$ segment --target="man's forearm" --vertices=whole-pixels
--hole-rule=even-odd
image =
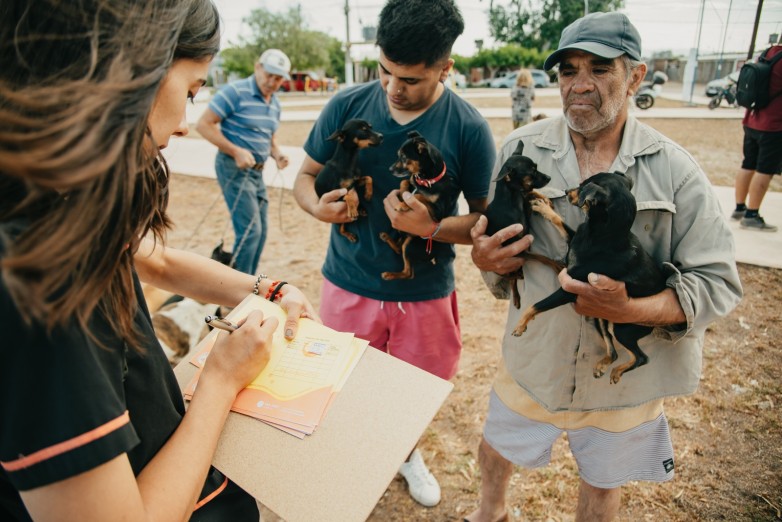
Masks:
[[[439,230],[433,240],[447,243],[460,244],[472,244],[472,240],[470,231],[477,221],[481,214],[476,211],[467,215],[453,216],[447,218],[442,221]]]
[[[655,295],[646,297],[635,298],[631,298],[629,306],[631,315],[636,318],[632,321],[637,324],[641,324],[649,326],[667,326],[685,323],[686,317],[675,291],[668,287],[667,289]]]
[[[223,153],[233,157],[237,147],[226,138],[222,133],[218,124],[199,122],[196,129],[202,137],[217,147]]]
[[[293,194],[296,201],[303,210],[314,216],[314,207],[318,204],[318,199],[314,188],[315,176],[305,172],[299,172],[295,180],[293,190]]]

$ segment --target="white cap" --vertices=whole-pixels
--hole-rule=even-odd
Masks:
[[[268,49],[262,53],[258,61],[268,73],[281,76],[287,80],[291,79],[289,75],[291,63],[287,55],[278,49]]]

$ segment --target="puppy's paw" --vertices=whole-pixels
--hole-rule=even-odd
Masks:
[[[522,335],[526,330],[528,325],[524,324],[518,324],[514,330],[512,331],[512,335],[516,337],[518,337]]]
[[[528,307],[519,319],[515,328],[511,334],[517,337],[520,336],[525,332],[530,321],[534,319],[536,314],[538,313],[533,306]]]
[[[615,358],[612,358],[609,354],[609,356],[604,357],[595,365],[593,375],[595,379],[602,377],[605,373],[608,367],[614,362]]]
[[[610,379],[610,383],[613,384],[618,384],[624,372],[625,371],[621,368],[615,368],[611,373]]]
[[[558,216],[554,211],[550,201],[546,199],[542,199],[538,198],[531,201],[530,206],[531,210],[549,220],[552,220],[558,218]]]
[[[357,236],[354,234],[346,230],[344,225],[343,223],[340,227],[340,234],[352,243],[356,243],[357,241]]]
[[[531,208],[538,213],[542,211],[538,209],[547,208],[553,208],[552,202],[547,198],[535,198],[530,201]]]

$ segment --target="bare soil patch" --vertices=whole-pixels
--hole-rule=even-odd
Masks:
[[[782,271],[739,264],[745,297],[737,309],[707,330],[704,349],[704,375],[697,394],[666,401],[666,412],[670,421],[677,465],[677,478],[666,484],[632,483],[624,488],[621,521],[782,521],[782,360],[780,306],[782,299]],[[402,479],[393,480],[370,517],[369,521],[458,521],[477,506],[480,486],[477,453],[491,383],[497,366],[507,304],[491,296],[471,262],[468,247],[457,246],[456,270],[464,347],[459,372],[453,381],[455,389],[422,437],[419,446],[442,488],[443,500],[436,508],[424,509],[410,499]],[[321,281],[320,268],[325,254],[329,227],[300,210],[288,190],[269,188],[271,228],[262,260],[263,270],[298,285],[317,305]],[[578,480],[576,468],[563,439],[556,444],[551,466],[533,471],[515,470],[507,501],[513,520],[573,521]],[[169,235],[169,244],[208,255],[225,229],[228,215],[215,180],[173,175],[170,211],[175,227]],[[741,125],[735,120],[644,120],[687,148],[703,167],[714,184],[731,185],[741,158]],[[284,123],[280,131],[281,144],[301,146],[312,123]],[[511,129],[510,121],[490,120],[498,143]],[[265,513],[265,521],[276,521],[275,515]],[[782,190],[777,178],[771,190]]]

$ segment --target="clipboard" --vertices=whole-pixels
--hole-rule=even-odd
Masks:
[[[216,450],[213,465],[255,498],[287,522],[358,522],[366,520],[452,389],[453,384],[370,347],[365,352],[314,434],[300,440],[248,416],[230,412]],[[181,389],[185,387],[197,370],[187,357],[174,370]]]

